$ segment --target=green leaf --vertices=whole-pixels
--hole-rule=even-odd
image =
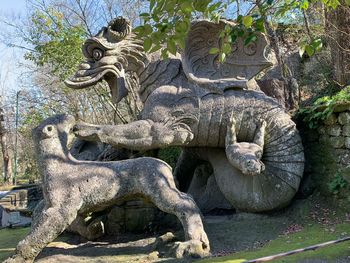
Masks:
[[[151,15],[148,13],[142,13],[138,16],[143,17],[148,17]]]
[[[228,43],[224,43],[223,46],[222,51],[223,49],[223,52],[227,54],[231,53],[232,49],[231,50],[231,45]]]
[[[189,24],[184,21],[180,21],[176,23],[175,27],[175,31],[178,33],[183,33],[183,34],[187,32],[189,28]]]
[[[174,41],[175,40],[170,39],[167,43],[167,48],[171,54],[176,55],[177,49],[176,50],[176,45]]]
[[[350,0],[345,0],[345,5],[350,6]]]
[[[308,9],[309,5],[309,1],[307,0],[303,0],[300,4],[300,8],[305,10]]]
[[[314,47],[310,45],[306,45],[305,48],[305,50],[308,55],[308,56],[312,56],[315,52],[314,48],[312,48]]]
[[[193,5],[195,9],[196,10],[200,12],[203,12],[207,11],[208,7],[207,9],[209,2],[210,4],[211,0],[195,0],[193,3]]]
[[[245,16],[243,17],[243,21],[242,21],[244,26],[248,28],[249,28],[251,27],[253,23],[253,19],[252,16]]]
[[[165,6],[165,10],[168,12],[170,12],[174,10],[175,9],[176,1],[170,1],[168,0]]]
[[[146,38],[144,41],[143,48],[144,46],[144,49],[146,52],[150,50],[152,45],[152,39],[150,38]]]
[[[226,54],[224,53],[220,53],[219,58],[220,62],[224,62],[226,58]]]
[[[237,33],[237,34],[239,37],[243,37],[245,33],[245,31],[243,30],[239,30]]]
[[[144,35],[148,35],[152,33],[153,32],[153,28],[150,26],[152,25],[146,24],[143,26],[143,33]]]
[[[177,36],[173,38],[178,46],[179,47],[183,50],[185,49],[185,38],[184,38],[180,36],[178,37]]]
[[[248,35],[244,42],[244,44],[245,46],[252,42],[256,41],[257,40],[257,36],[254,34],[252,33]]]
[[[237,40],[238,36],[235,34],[230,34],[231,39],[231,43],[235,42]]]
[[[161,50],[161,45],[157,44],[156,45],[155,44],[149,52],[150,53],[152,53],[159,50],[160,48]]]
[[[257,31],[261,32],[265,32],[264,22],[263,18],[260,18],[256,20],[256,24],[255,27]]]
[[[314,48],[315,52],[317,52],[321,50],[323,46],[322,40],[320,39],[316,39],[311,42],[311,46]]]
[[[210,5],[208,8],[209,13],[215,12],[214,11],[219,9],[222,4],[221,2],[217,2],[217,3]]]
[[[150,0],[150,9],[151,11],[154,7],[156,0]]]
[[[327,0],[329,1],[324,1],[325,5],[332,8],[332,9],[336,9],[340,4],[339,0]]]
[[[183,11],[185,13],[192,13],[190,12],[194,11],[192,4],[192,1],[186,1],[180,4],[181,11]]]
[[[139,27],[135,27],[133,30],[133,32],[139,35],[139,36],[143,36],[144,28],[144,26],[137,26]]]
[[[219,48],[214,47],[209,50],[209,54],[218,54],[220,50],[219,49]]]

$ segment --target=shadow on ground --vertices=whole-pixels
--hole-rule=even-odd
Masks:
[[[159,261],[168,262],[189,262],[195,259],[179,260],[166,257],[162,258],[162,251],[157,255],[155,242],[157,238],[138,235],[134,235],[122,236],[118,238],[106,238],[95,241],[89,241],[81,242],[79,237],[72,235],[66,235],[62,240],[51,243],[39,256],[37,262],[43,263],[47,262],[143,262],[155,262]],[[275,238],[285,230],[292,221],[286,214],[264,215],[259,215],[245,214],[241,213],[228,216],[209,216],[205,218],[205,228],[211,243],[211,251],[214,256],[226,255],[233,252],[256,248],[261,246],[268,241]]]

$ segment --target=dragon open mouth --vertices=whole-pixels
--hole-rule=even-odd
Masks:
[[[91,69],[85,69],[91,65],[85,62],[80,65],[80,69],[74,76],[67,80],[65,80],[65,84],[69,87],[75,89],[81,89],[90,87],[96,84],[104,79],[107,82],[110,89],[113,102],[117,103],[126,96],[128,92],[126,86],[124,71],[119,70],[118,68],[113,65],[108,65],[97,68]]]

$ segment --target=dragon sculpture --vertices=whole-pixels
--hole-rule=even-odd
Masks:
[[[82,48],[86,61],[81,63],[76,74],[64,82],[71,88],[80,89],[89,87],[104,79],[109,85],[113,99],[117,103],[129,93],[138,94],[143,103],[143,110],[139,120],[126,124],[101,126],[83,123],[75,127],[75,134],[82,139],[90,141],[100,141],[114,146],[137,150],[144,150],[176,146],[184,147],[175,172],[181,190],[185,190],[189,187],[194,171],[202,159],[211,164],[218,189],[233,207],[246,211],[257,212],[270,210],[282,207],[288,204],[297,191],[303,174],[304,164],[303,146],[294,122],[281,106],[273,99],[258,91],[252,90],[253,77],[271,64],[265,56],[267,42],[263,34],[258,35],[258,39],[246,45],[239,38],[232,46],[233,51],[223,64],[218,62],[218,55],[208,53],[211,48],[221,46],[219,35],[225,25],[233,23],[223,20],[216,24],[205,20],[196,21],[192,23],[186,42],[186,47],[181,55],[172,56],[168,59],[162,59],[159,52],[148,54],[143,49],[143,41],[134,34],[128,21],[120,16],[110,22],[107,27],[103,27],[97,35],[86,40]],[[137,85],[131,83],[130,76],[136,76]]]

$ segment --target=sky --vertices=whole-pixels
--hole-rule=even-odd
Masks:
[[[17,48],[9,47],[0,42],[0,95],[7,96],[14,93],[20,89],[22,89],[18,83],[19,76],[23,73],[23,69],[19,65],[23,60],[23,51]],[[4,32],[11,32],[11,28],[4,24],[3,21],[12,22],[8,20],[13,17],[25,14],[26,6],[26,0],[0,0],[0,29]]]
[[[0,0],[0,13],[10,13],[15,12],[17,13],[25,10],[26,4],[26,0]]]

